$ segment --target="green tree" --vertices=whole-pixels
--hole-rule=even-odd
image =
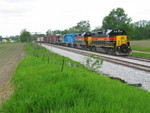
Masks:
[[[47,35],[52,35],[53,33],[54,32],[49,29],[50,30],[46,31],[46,35],[49,36]]]
[[[31,35],[30,32],[29,32],[25,29],[24,28],[21,32],[20,37],[21,42],[31,42],[33,40]]]
[[[131,30],[131,26],[130,22],[132,21],[131,17],[130,19],[126,13],[125,15],[125,12],[123,8],[116,8],[118,9],[113,9],[109,14],[108,16],[104,17],[102,24],[102,28],[105,29],[123,29],[127,31],[130,31]]]
[[[0,44],[2,41],[2,36],[0,36]]]
[[[98,26],[97,26],[91,31],[97,31],[102,30],[102,27]]]
[[[39,37],[43,37],[47,35],[44,34],[40,34],[42,33],[38,34],[38,32],[34,32],[36,33],[32,34],[32,39],[35,40]]]
[[[68,31],[70,30],[66,29],[62,31],[63,36],[64,34],[68,34],[70,32]]]
[[[19,35],[15,35],[17,36],[12,36],[8,37],[12,40],[17,41],[19,40]]]
[[[77,32],[86,32],[90,31],[90,24],[88,20],[87,21],[83,20],[79,22],[78,21],[77,26],[75,26]]]
[[[133,26],[134,32],[133,30],[133,35],[132,39],[135,40],[141,40],[150,39],[149,35],[150,37],[150,21],[145,20],[141,20],[139,21],[138,21],[134,23],[133,22]]]
[[[91,31],[90,30],[90,25],[89,21],[81,20],[83,21],[78,22],[77,25],[72,27],[68,29],[65,29],[63,32],[62,30],[62,34],[76,33],[85,32]]]
[[[69,29],[61,30],[56,30],[50,32],[53,34],[62,34],[62,35],[66,34],[75,33],[86,32],[90,31],[90,25],[89,21],[81,20],[83,21],[78,22],[76,26],[70,27]],[[45,33],[48,35],[50,35],[49,30]]]
[[[74,27],[69,28],[69,33],[75,33],[79,32],[77,28],[77,26],[72,26]]]
[[[62,34],[62,31],[60,30],[55,30],[51,32],[54,34]]]
[[[135,21],[134,26],[139,27],[145,27],[149,25],[150,25],[150,21],[145,20],[141,20],[136,22]]]

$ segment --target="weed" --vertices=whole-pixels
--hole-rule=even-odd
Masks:
[[[85,58],[86,62],[86,67],[93,72],[98,72],[99,68],[101,68],[102,64],[103,64],[103,60],[101,59],[97,56],[92,55],[89,57]]]

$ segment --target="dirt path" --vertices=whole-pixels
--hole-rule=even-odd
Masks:
[[[139,51],[133,50],[133,52],[140,53],[150,54],[150,52],[143,51]]]
[[[14,71],[15,71],[16,67],[20,60],[22,60],[24,56],[23,50],[24,46],[24,44],[20,43],[16,43],[12,44],[0,44],[0,105],[3,101],[4,100],[11,95],[12,90],[12,86],[9,82],[12,76]]]
[[[131,42],[131,46],[135,46],[146,47],[150,47],[150,40],[141,40],[137,41],[129,41]]]

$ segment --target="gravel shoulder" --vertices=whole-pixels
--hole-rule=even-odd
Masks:
[[[12,44],[1,44],[0,47],[0,68],[1,66],[0,71],[0,104],[7,98],[11,95],[13,87],[10,83],[11,82],[9,82],[16,68],[18,63],[24,58],[24,54],[23,52],[24,44],[22,43],[16,43]]]

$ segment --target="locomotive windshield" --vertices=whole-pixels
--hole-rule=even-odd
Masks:
[[[84,37],[88,37],[91,36],[91,33],[89,32],[85,32],[82,34]]]
[[[123,30],[112,30],[109,34],[109,36],[113,36],[122,35],[126,35],[126,32]]]

